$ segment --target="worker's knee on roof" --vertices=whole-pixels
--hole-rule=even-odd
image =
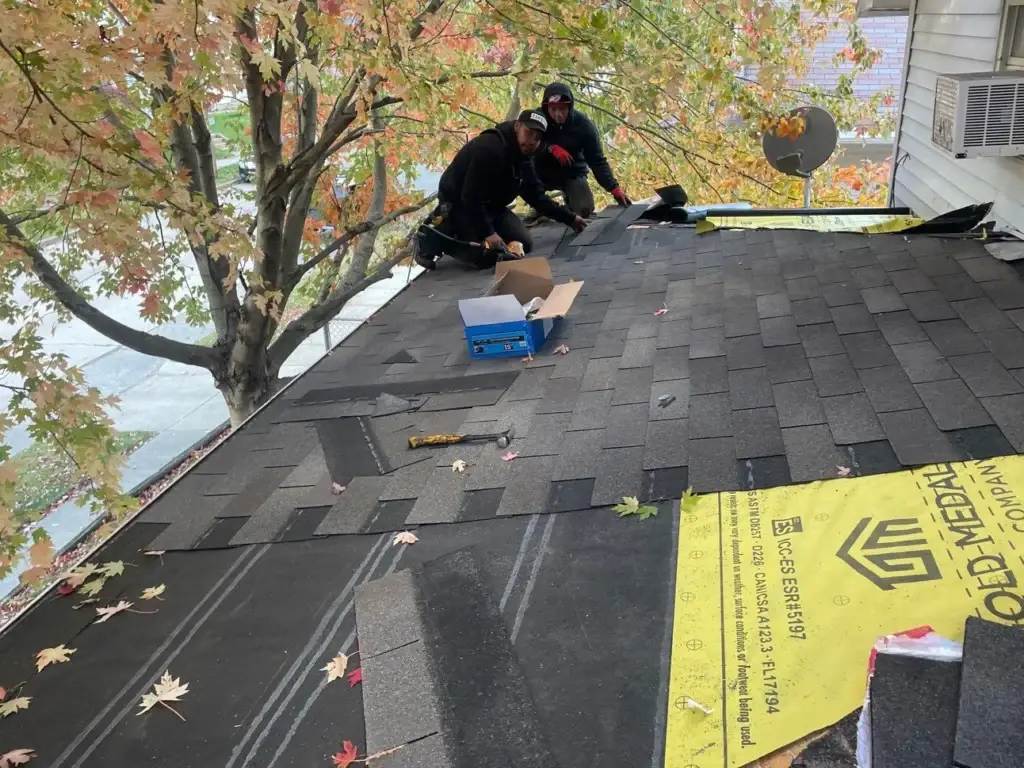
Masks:
[[[522,233],[520,242],[522,243],[524,253],[527,254],[533,250],[534,245],[533,236],[527,231]]]

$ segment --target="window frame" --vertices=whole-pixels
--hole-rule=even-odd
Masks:
[[[999,30],[999,41],[996,64],[999,71],[1024,71],[1024,57],[1014,57],[1009,54],[1012,49],[1012,36],[1015,32],[1020,35],[1024,35],[1024,0],[1005,0]]]

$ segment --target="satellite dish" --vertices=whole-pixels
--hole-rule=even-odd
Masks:
[[[810,179],[813,171],[825,164],[835,151],[838,141],[838,131],[835,121],[827,111],[819,107],[807,106],[793,109],[787,115],[791,118],[801,118],[804,122],[803,131],[797,136],[784,136],[772,131],[762,135],[762,148],[768,163],[781,173],[805,179],[805,207],[810,207]]]

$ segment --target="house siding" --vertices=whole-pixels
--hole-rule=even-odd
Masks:
[[[1003,0],[917,0],[912,10],[906,81],[902,97],[902,114],[897,144],[895,175],[892,194],[894,204],[911,206],[921,216],[932,216],[973,203],[994,201],[993,217],[999,226],[1024,233],[1024,160],[1017,158],[982,158],[958,161],[931,143],[934,92],[937,74],[950,74],[993,70],[996,61]]]

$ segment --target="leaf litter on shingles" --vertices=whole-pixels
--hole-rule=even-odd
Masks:
[[[0,716],[5,718],[20,711],[27,709],[32,699],[31,697],[17,697],[0,704]]]
[[[160,704],[172,712],[184,722],[185,718],[176,710],[167,703],[170,702],[178,702],[188,691],[188,683],[182,684],[179,678],[172,678],[168,670],[162,676],[159,681],[155,683],[152,692],[143,695],[140,705],[142,709],[137,715],[142,715],[156,705]]]
[[[503,461],[508,462],[512,461],[519,456],[519,452],[510,450],[501,456]]]
[[[567,355],[570,350],[567,344],[563,343],[555,347],[552,354]]]
[[[361,666],[349,672],[346,679],[350,687],[354,687],[362,682],[362,671]]]
[[[852,468],[848,466],[836,465],[837,471],[837,476],[842,477],[846,477],[851,476]]]
[[[96,578],[78,588],[77,592],[82,595],[93,597],[99,594],[106,582],[106,578]]]
[[[332,763],[337,768],[348,768],[357,758],[357,750],[353,742],[347,740],[343,742],[341,751],[332,755]]]
[[[453,472],[458,473],[462,473],[466,471],[467,466],[467,462],[461,459],[457,459],[453,461],[451,467]]]
[[[334,495],[339,495],[345,491],[346,488],[347,487],[335,482],[332,483],[331,492]]]
[[[331,682],[344,676],[349,662],[349,657],[344,654],[339,654],[330,661],[320,670],[327,673],[327,682]]]
[[[13,768],[27,763],[31,760],[36,757],[35,750],[28,748],[15,749],[0,755],[0,768]]]
[[[414,544],[418,542],[418,537],[413,533],[409,531],[402,531],[394,537],[392,545],[404,544],[409,545]]]
[[[62,643],[62,645],[50,648],[43,649],[37,653],[36,658],[37,672],[41,672],[46,667],[52,664],[69,662],[71,655],[75,653],[77,649],[65,647]]]
[[[124,611],[130,609],[133,603],[121,599],[117,604],[96,609],[98,616],[94,623],[101,623],[105,622],[113,616]]]
[[[642,520],[646,520],[653,516],[657,516],[658,512],[656,505],[647,504],[641,505],[637,497],[624,496],[621,503],[614,506],[613,509],[622,517],[637,515]]]
[[[685,514],[690,514],[694,512],[698,503],[698,495],[693,492],[692,487],[688,487],[682,496],[680,504],[680,511]]]
[[[167,587],[163,584],[162,584],[144,589],[139,599],[146,600],[158,599],[162,600],[161,596]]]
[[[654,311],[654,316],[660,316],[665,315],[668,311],[667,304],[663,304],[662,308],[660,308]]]

